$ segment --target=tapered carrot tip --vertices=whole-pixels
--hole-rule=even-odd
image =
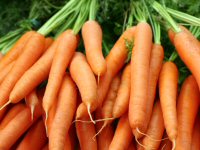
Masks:
[[[47,138],[48,136],[48,129],[47,125],[48,117],[48,113],[49,112],[45,111],[45,127]]]
[[[3,105],[0,109],[0,111],[10,104],[11,102],[11,100],[8,101],[8,102]]]
[[[174,140],[176,139],[172,140],[173,145],[172,150],[175,150],[176,146],[176,140]]]
[[[31,117],[33,122],[34,116],[34,112],[35,106],[33,105],[31,105]]]
[[[99,85],[100,77],[100,73],[98,73],[97,81],[97,85]]]
[[[90,106],[89,104],[87,108],[90,119],[95,125],[97,123],[93,120],[90,110]]]

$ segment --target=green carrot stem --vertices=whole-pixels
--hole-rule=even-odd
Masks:
[[[91,2],[89,16],[89,20],[95,20],[96,19],[96,15],[98,10],[98,4],[97,0],[92,0]]]

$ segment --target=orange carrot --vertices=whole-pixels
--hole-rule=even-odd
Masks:
[[[49,75],[48,82],[43,99],[43,107],[45,111],[46,115],[46,120],[48,117],[48,112],[52,105],[58,93],[59,88],[60,88],[63,77],[66,69],[75,51],[78,44],[77,41],[77,39],[72,30],[66,30],[61,36],[59,41],[55,52],[55,57],[54,55],[53,60]]]
[[[120,119],[118,123],[117,128],[114,135],[113,139],[109,147],[109,150],[124,150],[128,149],[129,146],[132,141],[133,137],[132,130],[130,126],[128,118],[127,113],[123,115]]]
[[[145,22],[140,22],[137,26],[135,35],[134,46],[132,51],[131,64],[131,89],[129,107],[129,120],[133,133],[137,139],[141,137],[142,135],[137,132],[137,129],[144,133],[145,132],[146,114],[147,104],[146,106],[148,91],[149,70],[150,62],[150,57],[152,45],[152,33],[151,28],[149,24]]]
[[[51,46],[54,41],[53,38],[49,37],[45,38],[45,47],[44,45],[45,49],[44,47],[45,51]]]
[[[81,150],[97,150],[97,144],[96,137],[93,141],[93,137],[96,133],[94,124],[91,123],[87,124],[89,123],[76,122],[76,131],[80,145]],[[88,115],[87,117],[83,117],[83,119],[88,120],[90,119]]]
[[[11,92],[14,86],[21,76],[34,64],[43,52],[44,48],[44,36],[36,32],[26,44],[23,49],[24,49],[22,54],[18,57],[15,63],[9,73],[5,78],[3,82],[1,83],[0,88],[0,106],[3,107],[4,107],[10,103],[14,103],[13,102],[12,100],[8,100],[10,92]]]
[[[161,104],[161,106],[163,114],[165,128],[170,140],[173,142],[173,146],[174,148],[175,144],[177,136],[177,131],[178,125],[177,121],[176,102],[177,95],[178,77],[178,70],[176,66],[173,62],[165,62],[162,67],[159,79],[159,92]]]
[[[106,71],[106,62],[103,56],[102,51],[102,31],[101,27],[97,22],[93,20],[88,20],[90,21],[85,22],[82,28],[82,35],[84,43],[86,53],[86,57],[88,62],[91,67],[91,68],[95,75],[99,76],[103,75]]]
[[[87,106],[88,113],[92,121],[92,118],[90,114],[90,109],[92,109],[97,106],[98,102],[97,101],[97,85],[95,77],[90,67],[87,62],[85,57],[82,53],[78,52],[77,51],[72,59],[69,69],[70,69],[70,73],[72,78],[78,87],[78,88],[80,92],[83,103]]]
[[[4,82],[3,81],[10,71],[15,63],[15,60],[13,61],[6,66],[1,70],[0,71],[0,83]]]
[[[121,81],[117,94],[117,96],[113,107],[113,111],[112,114],[114,118],[118,118],[122,116],[124,113],[128,111],[128,107],[130,96],[130,87],[131,89],[130,85],[131,79],[130,80],[131,76],[131,67],[129,63],[124,69],[122,74]]]
[[[38,150],[40,149],[44,146],[47,141],[46,133],[45,131],[45,127],[43,122],[41,119],[37,121],[29,130],[18,146],[16,150]]]
[[[162,114],[161,105],[160,107],[160,103],[161,102],[157,101],[154,106],[153,111],[151,116],[151,120],[150,120],[148,128],[146,132],[146,133],[148,136],[143,137],[141,144],[144,146],[142,148],[141,146],[137,149],[141,150],[144,149],[145,146],[145,149],[158,149],[164,132],[165,127],[164,126],[164,122]],[[152,138],[149,138],[150,137]]]
[[[77,94],[76,87],[70,76],[67,74],[66,74],[63,79],[61,88],[60,89],[58,97],[57,109],[55,114],[51,129],[49,136],[49,148],[53,150],[59,150],[64,149],[65,144],[65,140],[69,129],[71,125],[72,120],[75,112],[76,106],[76,100]]]
[[[22,36],[15,44],[3,58],[0,62],[0,70],[1,70],[7,65],[12,62],[12,61],[17,59],[20,54],[21,56],[22,51],[23,53],[24,47],[26,44],[27,43],[29,42],[29,38],[30,40],[31,38],[35,33],[35,31],[29,31],[27,32],[23,35]]]
[[[192,138],[191,149],[192,150],[199,150],[200,148],[200,127],[199,129],[200,125],[200,112],[196,117],[195,125],[194,125]]]
[[[192,141],[192,133],[195,121],[196,116],[198,112],[199,105],[200,99],[200,95],[198,86],[194,77],[195,76],[190,75],[190,76],[186,78],[183,84],[179,95],[177,108],[178,126],[178,133],[176,146],[176,150],[181,150],[182,148],[186,149],[190,149]]]
[[[135,27],[130,27],[132,28],[127,29],[120,37],[115,44],[106,58],[107,69],[106,73],[102,76],[100,78],[97,91],[97,99],[98,105],[95,107],[90,109],[92,113],[98,106],[101,106],[105,98],[109,88],[111,82],[113,78],[114,78],[124,65],[128,55],[128,51],[126,45],[126,41],[132,42],[134,37],[135,31]],[[86,107],[82,104],[81,106],[80,104],[76,113],[76,118],[78,118],[81,116],[87,116],[87,107]]]

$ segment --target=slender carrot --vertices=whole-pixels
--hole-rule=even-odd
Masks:
[[[65,140],[68,132],[71,125],[72,120],[74,115],[76,106],[76,102],[77,94],[76,87],[70,76],[67,74],[66,74],[63,79],[61,88],[60,89],[58,97],[57,109],[55,115],[52,125],[49,137],[49,148],[53,150],[59,150],[64,149],[65,144]]]
[[[82,28],[82,34],[85,48],[86,52],[86,57],[88,62],[91,67],[92,71],[96,74],[95,75],[99,76],[103,75],[106,71],[106,62],[103,56],[102,51],[102,30],[100,25],[94,20],[90,20],[86,22],[85,22]]]
[[[15,63],[15,60],[13,61],[3,68],[0,72],[0,83],[4,82],[3,81],[10,71]]]
[[[48,82],[43,99],[43,107],[45,111],[46,115],[46,120],[48,117],[48,112],[52,105],[58,93],[59,88],[60,88],[63,77],[66,69],[76,49],[77,45],[78,45],[76,36],[73,32],[72,30],[67,30],[60,36],[62,36],[59,41],[55,52],[55,57],[54,55],[53,60],[49,75]]]
[[[200,123],[200,112],[196,117],[195,125],[194,125],[192,138],[191,149],[192,150],[196,150],[200,149],[200,127],[199,129]]]
[[[162,67],[159,79],[159,94],[160,96],[161,106],[163,114],[164,122],[165,127],[170,140],[173,142],[173,147],[175,146],[175,142],[177,137],[177,133],[178,125],[177,121],[176,102],[177,95],[178,77],[178,70],[176,66],[173,62],[165,62]]]
[[[146,149],[158,149],[164,132],[165,127],[164,126],[164,122],[161,108],[160,103],[161,102],[157,101],[154,106],[153,111],[151,116],[151,120],[150,120],[148,128],[146,132],[146,133],[148,136],[148,137],[146,136],[143,138],[141,143],[144,147],[137,148],[140,150],[141,148],[141,150],[145,148]],[[150,137],[152,138],[149,138]]]
[[[131,67],[129,63],[124,69],[122,74],[121,81],[117,94],[117,96],[113,107],[113,111],[112,114],[113,118],[117,118],[121,117],[124,113],[128,111],[128,108],[130,96],[130,90],[131,86],[130,88],[131,76]]]
[[[132,28],[128,28],[120,37],[115,44],[106,58],[107,68],[107,69],[106,73],[102,76],[100,78],[99,83],[97,89],[97,97],[98,105],[95,107],[90,109],[92,113],[98,106],[101,106],[105,98],[109,88],[111,82],[113,78],[114,78],[124,65],[128,55],[128,51],[126,47],[126,43],[127,41],[132,42],[134,37],[135,31],[135,27],[130,27]],[[76,113],[76,118],[80,118],[82,116],[87,116],[87,107],[86,107],[83,105],[79,105],[78,109]],[[116,63],[113,63],[114,62]]]
[[[87,106],[88,113],[92,121],[92,118],[90,114],[90,109],[94,109],[98,105],[97,98],[97,85],[95,77],[90,67],[87,62],[85,57],[82,53],[78,52],[77,51],[72,59],[72,60],[69,68],[71,76],[74,81],[78,87],[78,88],[80,92],[83,103]]]
[[[45,47],[44,45],[45,49],[44,47],[45,51],[51,46],[54,41],[53,38],[49,37],[45,38]]]
[[[176,146],[176,150],[181,150],[184,146],[184,149],[190,149],[192,141],[192,133],[194,126],[196,115],[197,115],[200,101],[200,94],[198,86],[194,77],[195,76],[190,75],[190,76],[186,78],[183,84],[179,95],[177,108],[178,126],[178,133]]]
[[[1,84],[0,87],[0,104],[1,108],[4,107],[10,103],[14,103],[13,102],[12,100],[8,100],[10,92],[11,92],[16,83],[23,74],[34,64],[43,52],[44,48],[44,40],[45,40],[44,36],[36,32],[26,44],[23,49],[24,49],[22,54],[18,57],[15,63],[9,73]]]
[[[95,137],[95,140],[93,140],[93,137],[96,133],[94,124],[90,123],[90,124],[78,122],[76,122],[76,131],[80,145],[81,150],[97,150],[97,142]],[[88,115],[87,117],[83,117],[83,119],[88,120],[90,119]]]
[[[127,114],[127,113],[123,115],[120,119],[118,123],[117,128],[114,135],[113,139],[109,147],[109,150],[124,150],[128,149],[129,146],[132,141],[133,137],[132,130],[130,126],[129,121]]]
[[[136,129],[138,129],[142,132],[144,133],[145,131],[146,114],[147,104],[146,106],[148,91],[148,81],[149,77],[148,76],[149,74],[150,58],[152,43],[152,33],[151,28],[149,24],[145,22],[142,22],[137,25],[136,30],[135,36],[134,45],[132,52],[131,65],[131,89],[129,107],[129,119],[130,125],[136,138],[140,138],[142,135],[138,133]]]
[[[29,42],[29,40],[35,32],[36,31],[29,31],[27,32],[23,35],[22,36],[15,44],[11,49],[3,58],[0,62],[0,70],[4,69],[3,68],[14,60],[16,60],[18,56],[22,53],[24,49],[23,49],[27,42]]]
[[[29,130],[16,149],[17,150],[38,150],[42,148],[45,144],[47,141],[46,133],[45,131],[45,127],[43,122],[41,119],[37,121]]]

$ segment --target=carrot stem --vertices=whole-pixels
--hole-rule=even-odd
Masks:
[[[92,0],[91,2],[89,16],[89,20],[95,20],[98,9],[99,5],[98,7],[98,3],[97,0]]]

